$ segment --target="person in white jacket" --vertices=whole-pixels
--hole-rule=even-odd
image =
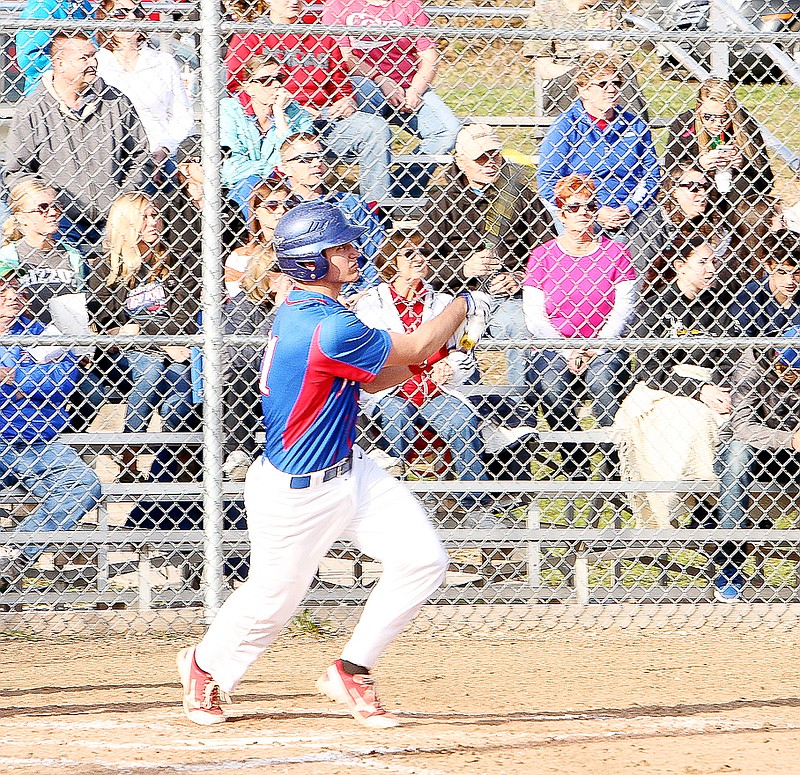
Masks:
[[[119,20],[120,31],[98,31],[97,38],[100,48],[97,53],[98,73],[106,83],[116,88],[131,100],[143,124],[154,160],[170,175],[174,171],[174,164],[169,163],[181,141],[194,132],[194,113],[177,61],[169,53],[149,47],[145,34],[135,29],[135,23],[146,18],[146,13],[137,0],[103,0],[98,9],[97,19]]]
[[[455,341],[451,341],[426,361],[405,383],[388,390],[365,396],[366,409],[380,425],[391,454],[401,459],[410,451],[423,428],[429,428],[447,444],[453,466],[460,480],[485,480],[489,477],[482,456],[484,445],[480,433],[480,418],[466,399],[451,389],[474,375],[475,363],[469,355],[455,350]],[[424,251],[423,237],[419,232],[397,232],[389,235],[375,258],[385,282],[366,291],[357,302],[354,312],[368,326],[399,333],[411,332],[428,320],[437,316],[453,300],[451,295],[434,291],[427,281],[430,271]],[[462,493],[459,504],[464,513],[463,527],[498,527],[502,523],[488,511],[480,494]]]

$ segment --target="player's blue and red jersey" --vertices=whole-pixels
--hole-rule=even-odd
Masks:
[[[321,470],[343,459],[349,454],[355,438],[360,382],[371,382],[385,364],[392,346],[388,332],[367,327],[349,310],[337,301],[319,293],[294,289],[277,313],[269,343],[264,354],[260,383],[266,437],[264,456],[276,468],[289,474],[304,474]]]

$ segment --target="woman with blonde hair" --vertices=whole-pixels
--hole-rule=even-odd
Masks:
[[[275,226],[280,218],[291,206],[291,194],[283,180],[269,178],[259,182],[252,190],[248,203],[250,215],[248,222],[248,242],[237,248],[226,258],[224,272],[226,291],[230,298],[234,298],[243,290],[242,282],[247,274],[250,278],[249,282],[252,288],[261,281],[268,280],[266,272],[276,266],[272,243]]]
[[[114,335],[180,336],[196,333],[200,291],[198,280],[183,262],[174,265],[162,241],[163,222],[151,199],[140,193],[126,193],[117,198],[109,211],[104,254],[92,263],[88,281],[93,296],[89,302],[90,317],[99,332]],[[190,352],[186,346],[137,345],[129,347],[120,344],[124,367],[128,369],[132,387],[129,394],[124,426],[124,432],[144,432],[155,409],[159,408],[165,430],[177,431],[191,412]],[[123,457],[122,481],[131,481],[141,477],[130,449]]]
[[[223,322],[225,335],[266,337],[273,323],[275,312],[290,290],[292,281],[278,270],[272,239],[277,222],[289,207],[289,192],[282,181],[270,179],[257,184],[250,197],[249,240],[245,245],[233,251],[225,263],[226,304],[223,308]],[[256,451],[255,436],[261,422],[260,395],[257,385],[263,342],[241,345],[228,345],[227,352],[223,425],[226,430],[226,460],[223,470],[232,481],[242,479]]]
[[[82,254],[73,245],[54,239],[59,227],[60,211],[55,190],[34,179],[26,179],[11,188],[9,199],[11,214],[2,227],[2,245],[0,249],[0,262],[4,265],[19,265],[23,271],[17,277],[26,298],[26,317],[47,326],[54,323],[52,310],[57,307],[73,310],[84,301],[78,294],[82,290],[85,264]],[[83,371],[71,397],[70,430],[84,432],[114,390],[100,384],[106,381],[102,371],[109,365],[96,362],[88,370]]]
[[[54,297],[75,293],[82,281],[82,258],[80,252],[71,245],[56,242],[60,213],[55,190],[38,181],[29,178],[12,187],[9,198],[10,216],[3,224],[0,254],[6,264],[19,264],[25,271],[19,281],[29,297],[27,315],[45,324],[51,323],[48,302]]]
[[[669,127],[669,136],[665,156],[665,167],[668,172],[680,162],[691,161],[707,174],[712,184],[714,197],[724,199],[734,208],[770,193],[773,186],[774,177],[767,154],[765,142],[756,122],[739,103],[731,83],[718,78],[710,78],[700,86],[694,110],[688,110],[678,116]]]

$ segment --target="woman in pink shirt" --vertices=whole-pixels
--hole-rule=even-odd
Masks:
[[[414,153],[434,155],[448,154],[452,149],[461,124],[453,112],[431,88],[439,62],[436,41],[426,37],[411,38],[402,36],[371,36],[340,37],[339,46],[349,67],[359,111],[378,115],[421,139]],[[428,26],[430,22],[419,0],[325,0],[322,18],[324,24],[392,28],[400,26]],[[411,164],[395,182],[391,193],[395,196],[422,196],[434,164]]]
[[[564,340],[564,346],[533,350],[528,376],[532,390],[541,403],[546,419],[552,430],[581,430],[574,405],[585,396],[593,399],[595,417],[601,426],[611,426],[628,376],[628,356],[626,352],[580,341],[586,339],[601,340],[619,337],[635,305],[636,274],[627,247],[604,236],[596,236],[596,218],[599,207],[593,182],[586,176],[575,174],[559,179],[554,189],[558,217],[564,227],[563,234],[532,250],[523,286],[523,303],[527,327],[535,338]],[[565,444],[564,472],[572,478],[589,479],[589,457],[585,449],[576,444]]]

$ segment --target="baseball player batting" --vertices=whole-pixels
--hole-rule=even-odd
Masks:
[[[299,205],[282,217],[275,230],[274,243],[280,269],[294,280],[295,286],[279,310],[263,360],[260,381],[266,438],[264,453],[248,470],[244,493],[251,547],[249,579],[229,597],[198,646],[180,651],[177,661],[184,692],[183,709],[190,721],[207,726],[225,721],[220,693],[233,691],[247,670],[278,635],[303,598],[323,557],[339,537],[347,539],[383,565],[383,572],[342,655],[317,680],[318,691],[347,707],[356,720],[370,728],[396,727],[399,719],[382,708],[370,671],[387,645],[404,629],[443,580],[449,558],[420,504],[408,489],[377,466],[354,444],[360,387],[375,392],[405,381],[413,368],[438,351],[472,312],[485,312],[486,300],[468,292],[455,299],[441,314],[405,336],[367,327],[337,300],[340,287],[357,279],[359,251],[352,244],[364,230],[348,222],[342,212],[329,202],[317,201]]]

